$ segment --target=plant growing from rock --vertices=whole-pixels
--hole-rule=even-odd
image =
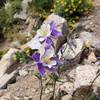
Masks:
[[[26,60],[27,55],[23,52],[16,52],[14,56],[13,57],[14,60],[20,63],[24,63]]]
[[[51,72],[52,73],[53,73],[52,79],[54,82],[53,98],[54,100],[55,90],[56,82],[58,79],[55,74],[56,73],[58,68],[57,69],[58,64],[57,66],[58,62],[58,59],[55,53],[55,49],[53,41],[53,39],[55,39],[62,35],[63,34],[56,29],[56,24],[55,22],[51,22],[51,23],[46,25],[45,23],[37,32],[37,34],[34,38],[34,42],[33,40],[34,47],[31,48],[35,50],[36,50],[34,54],[33,52],[32,58],[34,61],[34,65],[38,68],[39,74],[39,78],[38,78],[40,81],[41,85],[41,89],[40,100],[42,100],[41,97],[42,99],[42,94],[41,96],[43,88],[42,85],[42,77],[45,75],[46,71],[47,70]]]

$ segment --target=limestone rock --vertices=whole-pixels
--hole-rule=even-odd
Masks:
[[[97,66],[87,65],[81,65],[76,68],[76,73],[74,86],[75,90],[78,88],[80,88],[82,86],[86,86],[90,85],[92,81],[93,81],[96,76],[98,70]]]
[[[29,73],[27,71],[23,70],[19,70],[19,75],[21,76],[25,76]]]
[[[18,40],[13,42],[9,45],[9,46],[13,48],[19,48],[21,45],[19,41]]]
[[[87,47],[94,46],[98,43],[100,43],[99,37],[98,39],[95,35],[95,33],[83,31],[82,33],[81,31],[79,38],[81,38],[85,43],[85,44]]]
[[[60,86],[60,90],[63,91],[64,91],[70,95],[72,95],[74,91],[74,87],[73,83],[69,82],[67,82],[65,83]]]
[[[23,11],[19,12],[21,13],[16,13],[14,16],[14,18],[18,18],[23,20],[27,19],[28,15]]]
[[[62,100],[70,100],[72,96],[70,95],[66,95],[62,97]]]
[[[39,17],[33,17],[29,16],[26,21],[25,24],[27,24],[27,28],[26,28],[18,33],[23,34],[27,36],[32,37],[32,33],[31,35],[33,28],[33,27],[38,28],[39,28],[40,24],[42,23]]]
[[[93,85],[96,87],[100,87],[100,74],[95,81]],[[98,69],[100,71],[100,66],[99,64]],[[100,72],[99,72],[99,73],[100,73]]]
[[[26,19],[28,16],[27,12],[28,4],[28,3],[32,1],[33,0],[23,0],[21,4],[22,11],[18,13],[17,12],[14,16],[14,18],[18,18],[23,20],[27,20]]]
[[[20,50],[13,48],[11,48],[2,58],[0,61],[0,77],[4,75],[7,70],[11,65],[15,63],[15,61],[13,59],[13,55],[18,51]]]
[[[9,93],[5,93],[1,98],[0,96],[0,100],[10,100],[11,92],[7,92]]]
[[[78,39],[73,39],[72,42],[74,43],[68,44],[70,43],[65,43],[60,49],[58,53],[59,60],[60,58],[61,60],[59,62],[59,66],[62,66],[60,67],[62,71],[68,70],[72,68],[72,67],[77,65],[79,63],[81,55],[83,51],[85,46],[84,45],[84,41],[80,40],[82,39],[76,38]]]
[[[62,47],[60,51],[59,50],[58,54],[61,59],[62,55],[64,59],[74,59],[80,52],[80,55],[83,50],[84,46],[84,42],[80,39],[73,39],[75,40],[71,40],[75,43],[70,45],[67,43],[65,43]]]
[[[7,87],[7,84],[9,84],[16,79],[16,73],[18,72],[15,71],[10,74],[4,74],[0,79],[0,89],[3,89]]]
[[[68,76],[74,80],[75,78],[76,72],[75,68],[71,70],[70,71],[68,74]]]
[[[45,24],[49,24],[53,21],[56,23],[57,29],[60,33],[61,31],[63,35],[58,38],[59,39],[55,39],[53,40],[55,47],[55,51],[58,52],[58,51],[62,45],[62,44],[66,42],[66,37],[69,32],[68,25],[67,26],[67,21],[63,18],[55,14],[50,14],[52,15],[49,15],[45,21],[43,23],[40,28],[41,30],[41,27]],[[30,47],[34,47],[34,45],[32,45],[34,38],[26,44]],[[36,35],[35,37],[37,37]]]

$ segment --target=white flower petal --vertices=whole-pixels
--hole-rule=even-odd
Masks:
[[[40,58],[44,55],[45,51],[45,47],[42,45],[41,45],[38,50],[39,50],[40,56]]]
[[[44,33],[42,29],[38,29],[37,31],[37,35],[40,36],[44,36]]]
[[[48,56],[50,58],[54,56],[55,54],[54,48],[52,46],[50,49],[46,50],[45,55],[46,56]]]
[[[39,40],[41,42],[42,42],[46,39],[44,37],[40,37]]]
[[[39,49],[40,45],[41,45],[38,39],[36,38],[34,38],[26,44],[32,49]]]
[[[43,66],[48,66],[48,64],[44,63],[43,62]]]
[[[45,48],[44,45],[41,44],[38,37],[36,35],[32,40],[27,43],[28,46],[32,49],[38,49],[40,54],[42,55],[40,56],[43,56],[45,52]]]
[[[50,65],[52,66],[57,64],[57,61],[53,60],[51,60]]]
[[[50,36],[51,33],[50,26],[49,24],[43,24],[39,30],[38,29],[37,33],[42,35],[43,36],[47,36],[45,37]]]
[[[52,65],[48,65],[48,68],[52,68]]]
[[[47,29],[46,27],[47,36],[50,36],[51,34],[50,25],[48,24],[46,25]]]
[[[58,63],[54,60],[49,63],[50,64],[43,63],[43,65],[49,67],[47,68],[51,68],[57,64]]]
[[[44,63],[43,64],[43,65],[49,67],[47,68],[52,68],[52,65],[51,65]]]

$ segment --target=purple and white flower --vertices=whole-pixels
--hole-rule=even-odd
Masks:
[[[45,51],[46,50],[50,48],[52,45],[54,47],[53,39],[58,37],[62,35],[62,33],[58,31],[57,30],[56,24],[53,22],[49,23],[51,24],[43,24],[42,26],[37,32],[36,36],[29,42],[27,44],[30,48],[34,49],[38,49],[41,54],[43,55]]]
[[[43,24],[41,28],[41,30],[40,28],[37,32],[37,34],[41,36],[39,36],[39,41],[42,43],[48,44],[48,48],[47,46],[48,49],[52,44],[53,47],[53,43],[52,39],[55,38],[59,38],[57,37],[62,36],[62,33],[57,30],[57,27],[55,23],[54,22],[53,20],[50,24]]]
[[[32,39],[32,40],[27,43],[27,44],[31,49],[38,50],[41,55],[44,55],[45,51],[45,45],[41,44],[37,35]]]
[[[57,62],[54,58],[54,52],[53,48],[49,48],[51,49],[46,50],[45,54],[42,56],[41,55],[39,52],[34,53],[32,56],[32,57],[35,62],[36,67],[37,66],[40,74],[42,77],[45,73],[45,70],[46,68],[52,70],[50,69],[54,69],[52,68],[57,65]]]
[[[59,38],[57,37],[62,36],[62,32],[58,31],[57,28],[56,24],[53,20],[50,24],[51,36],[55,37],[53,38]]]
[[[41,76],[43,76],[45,74],[45,70],[46,68],[50,70],[54,68],[55,65],[56,67],[57,63],[57,59],[55,59],[55,53],[53,39],[55,39],[63,34],[57,30],[57,27],[55,23],[53,22],[49,23],[51,24],[43,24],[41,28],[38,30],[36,35],[28,44],[28,46],[32,48],[33,49],[39,50],[38,51],[34,53],[32,57],[35,62],[36,67],[37,66]]]

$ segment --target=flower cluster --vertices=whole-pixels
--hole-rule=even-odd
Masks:
[[[55,23],[53,22],[49,23],[51,24],[43,24],[41,28],[37,31],[37,34],[34,38],[32,42],[33,42],[33,47],[31,48],[38,50],[32,55],[32,59],[33,59],[35,64],[38,68],[40,74],[42,77],[45,73],[45,69],[51,70],[55,69],[54,68],[57,64],[57,59],[55,57],[55,52],[54,48],[55,48],[54,46],[53,39],[55,39],[62,35],[62,33],[58,31]]]

